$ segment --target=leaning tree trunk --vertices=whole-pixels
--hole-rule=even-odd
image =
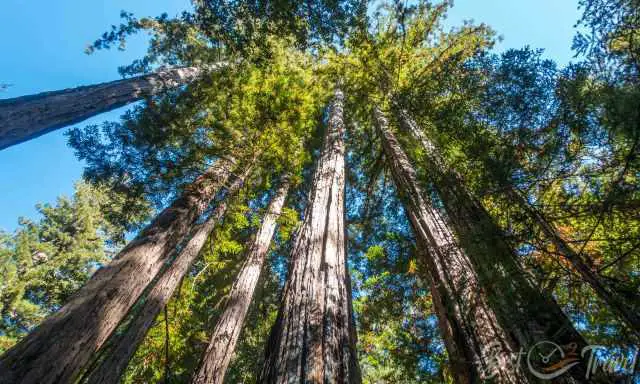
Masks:
[[[151,74],[99,84],[37,94],[10,99],[0,100],[0,150],[58,129],[84,120],[101,113],[109,111],[152,95],[155,95],[168,88],[174,88],[190,82],[202,75],[203,70],[196,67],[184,67],[162,70]]]
[[[198,256],[207,239],[214,228],[226,212],[229,198],[237,193],[252,170],[253,165],[249,164],[242,175],[234,180],[227,190],[223,200],[217,206],[204,223],[195,225],[191,232],[191,236],[169,268],[164,271],[144,300],[143,306],[122,335],[117,336],[105,359],[99,363],[98,367],[87,375],[86,383],[102,383],[107,384],[118,383],[138,345],[144,338],[157,316],[167,304],[178,286],[189,269]]]
[[[51,316],[20,342],[0,358],[0,383],[48,384],[72,382],[91,358],[92,353],[99,349],[157,274],[197,219],[202,215],[217,192],[229,177],[235,166],[235,160],[230,158],[219,160],[193,183],[174,203],[163,211],[131,242],[106,266],[98,270],[86,284],[57,312]]]
[[[259,382],[272,384],[297,383],[360,383],[360,378],[356,358],[354,325],[352,315],[350,281],[347,268],[345,244],[344,211],[344,193],[345,183],[344,152],[343,93],[338,90],[332,105],[323,147],[314,177],[310,198],[302,226],[297,235],[291,254],[290,267],[281,306],[266,349],[265,361]]]
[[[198,373],[193,377],[192,382],[199,384],[222,384],[229,363],[234,353],[235,346],[242,330],[247,313],[264,264],[271,240],[276,229],[276,221],[280,215],[288,192],[290,183],[286,179],[276,193],[268,207],[260,229],[248,253],[247,258],[232,288],[224,310],[217,323]]]
[[[566,242],[554,227],[546,219],[543,214],[529,204],[525,197],[512,187],[507,189],[508,198],[521,208],[543,232],[560,253],[574,268],[584,281],[588,283],[596,293],[622,321],[626,323],[635,335],[640,338],[640,317],[630,302],[640,302],[640,297],[636,296],[636,300],[625,300],[619,292],[588,266],[581,256],[570,246]],[[459,198],[456,198],[456,189],[462,193],[462,198],[467,200],[466,205],[472,204],[477,212],[481,215],[485,215],[480,203],[467,191],[463,191],[463,185],[462,177],[456,172],[452,170],[447,171],[443,158],[436,147],[427,137],[407,112],[395,104],[396,115],[402,128],[418,140],[425,151],[426,155],[434,170],[439,170],[435,178],[440,180],[438,186],[444,200],[449,200],[450,204],[445,201],[445,205],[449,205],[452,211],[459,211],[453,207],[459,206]],[[448,195],[449,199],[444,198]]]
[[[497,383],[530,383],[538,381],[522,362],[527,356],[519,356],[520,352],[526,352],[537,343],[548,340],[561,345],[575,344],[578,350],[587,345],[554,301],[546,297],[533,285],[519,265],[510,248],[484,219],[458,195],[456,202],[465,206],[455,208],[466,212],[465,216],[459,212],[449,213],[451,207],[446,202],[448,194],[441,194],[448,216],[444,216],[432,203],[427,201],[417,181],[415,171],[380,110],[375,108],[375,117],[385,154],[389,161],[394,181],[403,200],[431,281],[434,303],[451,363],[454,376],[459,383],[474,383],[486,380]],[[578,363],[566,374],[555,379],[559,383],[586,382],[584,365]],[[508,361],[512,356],[521,357],[520,364]]]

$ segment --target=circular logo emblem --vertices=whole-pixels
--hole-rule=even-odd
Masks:
[[[534,345],[529,351],[527,355],[527,364],[530,371],[533,375],[539,378],[549,380],[560,376],[579,363],[579,359],[576,352],[577,344],[573,343],[566,346],[566,350],[559,345],[550,341],[543,341]]]

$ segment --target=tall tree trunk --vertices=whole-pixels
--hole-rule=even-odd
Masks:
[[[0,150],[66,126],[80,122],[98,114],[112,110],[142,99],[148,96],[155,95],[168,88],[174,88],[190,82],[201,76],[203,70],[196,67],[185,67],[162,70],[151,74],[99,84],[49,92],[9,99],[0,100]]]
[[[129,361],[134,354],[138,345],[144,338],[157,316],[167,304],[187,272],[198,256],[207,239],[212,231],[226,212],[229,198],[238,192],[253,168],[253,164],[249,164],[243,173],[228,187],[224,200],[220,202],[204,223],[195,225],[191,232],[191,236],[184,247],[168,269],[164,271],[144,300],[144,305],[136,315],[124,334],[117,336],[112,349],[108,351],[108,356],[104,361],[100,362],[98,367],[87,376],[86,383],[98,383],[111,384],[119,382],[121,377],[128,365]]]
[[[248,253],[247,258],[232,288],[224,310],[217,323],[198,373],[194,376],[192,382],[199,384],[222,384],[229,363],[234,353],[236,343],[240,335],[255,289],[257,285],[276,226],[276,221],[280,215],[290,186],[289,180],[285,180],[277,191],[268,208],[259,231]]]
[[[181,197],[165,210],[131,242],[106,266],[98,270],[86,284],[57,312],[51,316],[19,343],[0,357],[0,383],[48,384],[72,382],[91,358],[92,353],[99,349],[154,278],[195,222],[205,211],[216,193],[229,177],[235,166],[235,159],[228,158],[219,160],[184,191]]]
[[[594,271],[574,249],[568,245],[553,225],[548,222],[542,213],[530,205],[526,198],[511,186],[507,191],[508,197],[526,213],[552,243],[563,257],[570,263],[585,282],[589,284],[602,301],[606,303],[619,319],[626,323],[635,335],[640,338],[640,316],[630,303],[635,302],[640,302],[640,297],[636,295],[636,300],[625,300],[619,292]],[[452,187],[463,185],[462,177],[453,170],[445,171],[446,167],[441,155],[437,148],[427,137],[407,112],[395,104],[396,115],[402,128],[407,131],[420,142],[433,166],[440,169],[440,184],[443,196],[446,194],[453,195]],[[480,203],[469,193],[465,191],[466,199],[472,201],[476,211],[484,211],[480,208]],[[452,195],[452,200],[456,200]]]
[[[345,183],[344,152],[343,93],[337,90],[331,107],[328,125],[321,154],[314,177],[309,204],[306,210],[303,223],[297,235],[291,254],[290,267],[281,306],[266,349],[265,364],[258,382],[271,384],[298,383],[359,383],[360,379],[356,356],[354,327],[351,304],[351,291],[346,259],[344,217],[344,193]]]
[[[510,247],[500,238],[500,234],[491,223],[461,192],[450,186],[438,190],[447,211],[446,217],[426,199],[417,181],[415,171],[380,110],[375,108],[375,120],[392,173],[418,241],[419,250],[429,273],[436,310],[456,381],[460,383],[477,383],[486,379],[498,383],[529,383],[538,381],[522,362],[529,357],[525,354],[538,342],[551,341],[562,346],[575,343],[578,351],[587,344],[553,300],[542,295],[520,267]],[[554,380],[559,383],[586,382],[584,365],[578,364],[567,373]],[[508,360],[511,356],[520,357],[521,364],[510,364]],[[428,167],[444,172],[437,164],[428,163]]]

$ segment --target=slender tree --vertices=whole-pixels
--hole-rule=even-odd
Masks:
[[[193,81],[202,75],[203,71],[200,67],[182,67],[161,70],[154,73],[121,80],[93,85],[42,93],[10,99],[0,100],[0,150],[31,139],[60,128],[80,122],[98,114],[115,109],[150,96],[156,95],[169,88],[175,88]]]
[[[266,349],[265,364],[259,381],[263,383],[283,383],[296,382],[319,383],[358,383],[360,379],[356,357],[354,328],[351,305],[351,289],[346,260],[344,217],[344,190],[345,186],[344,151],[343,93],[337,89],[330,111],[323,147],[314,177],[310,198],[302,226],[297,235],[291,254],[290,267],[281,306]]]
[[[227,180],[235,166],[236,160],[232,158],[221,158],[185,190],[181,196],[162,212],[131,242],[108,265],[96,272],[86,285],[82,288],[56,313],[45,321],[28,336],[0,358],[0,383],[42,383],[72,382],[90,359],[93,352],[100,348],[169,258],[175,248],[206,209],[216,193]]]
[[[536,381],[524,368],[509,363],[510,357],[543,341],[551,341],[561,345],[575,344],[579,350],[587,344],[552,299],[544,297],[532,283],[518,264],[511,250],[482,214],[479,207],[473,205],[461,190],[454,191],[453,186],[439,190],[448,213],[447,218],[426,198],[417,182],[415,170],[389,127],[387,119],[379,108],[375,108],[375,120],[395,183],[402,196],[430,278],[434,303],[456,381],[462,383],[479,382],[487,378],[500,383],[527,383]],[[578,365],[556,380],[568,383],[585,382],[585,368]]]
[[[276,222],[281,213],[291,183],[285,179],[274,196],[267,209],[260,229],[248,252],[247,258],[230,292],[225,308],[216,325],[198,373],[194,377],[192,382],[200,384],[223,383],[227,368],[232,357],[239,337],[266,258],[270,243],[276,228]]]
[[[118,383],[129,361],[135,352],[138,345],[143,339],[157,316],[167,304],[178,286],[189,269],[198,256],[208,237],[226,212],[229,198],[237,193],[244,183],[254,166],[250,163],[242,174],[233,181],[231,185],[227,188],[224,200],[220,201],[207,220],[203,223],[194,225],[189,239],[169,268],[164,271],[144,300],[144,304],[131,323],[124,334],[116,336],[113,348],[108,353],[108,357],[99,363],[99,366],[88,375],[87,382],[92,383]]]

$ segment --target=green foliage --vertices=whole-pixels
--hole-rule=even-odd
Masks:
[[[13,235],[5,233],[0,234],[0,313],[0,352],[8,348],[46,317],[61,307],[76,290],[80,288],[99,266],[109,261],[123,242],[128,227],[120,224],[127,209],[121,196],[106,188],[81,182],[75,185],[75,192],[72,198],[60,197],[55,206],[48,204],[36,206],[41,217],[36,223],[26,219],[20,219],[20,228]],[[148,207],[145,215],[127,218],[129,225],[144,220],[149,212]]]
[[[615,79],[637,84],[640,66],[640,39],[637,34],[640,27],[640,6],[636,0],[581,0],[579,3],[583,11],[583,15],[578,24],[583,30],[577,34],[574,40],[574,49],[580,54],[585,55],[596,69],[600,78]]]
[[[333,43],[335,39],[342,37],[365,16],[367,1],[359,0],[348,0],[328,1],[324,0],[303,2],[288,0],[281,0],[276,2],[266,1],[244,1],[240,0],[223,3],[211,0],[196,1],[196,19],[200,22],[203,29],[208,30],[211,36],[223,36],[227,45],[240,47],[254,43],[260,46],[265,35],[293,36],[299,47],[304,47],[317,42]]]
[[[366,1],[195,2],[195,10],[175,17],[138,18],[123,12],[123,23],[101,37],[88,51],[124,46],[129,35],[146,30],[152,37],[147,55],[121,70],[123,76],[153,71],[162,65],[194,65],[206,68],[222,60],[231,65],[208,73],[199,81],[149,99],[125,114],[120,122],[71,130],[68,141],[87,166],[84,177],[94,186],[79,184],[75,199],[61,199],[56,207],[41,206],[42,219],[39,223],[24,222],[16,235],[0,234],[1,307],[0,350],[5,349],[65,301],[149,213],[148,200],[161,209],[218,158],[233,157],[246,163],[258,155],[255,173],[231,207],[163,314],[159,316],[128,367],[125,382],[186,382],[195,371],[253,233],[259,225],[267,198],[286,173],[297,187],[282,214],[269,261],[226,381],[252,383],[262,363],[264,344],[277,312],[279,293],[286,277],[286,255],[304,209],[322,127],[323,111],[336,84],[346,93],[348,247],[362,372],[364,383],[451,383],[427,283],[421,280],[411,231],[388,174],[377,136],[372,129],[371,107],[406,108],[443,155],[446,165],[460,174],[468,190],[479,199],[519,254],[522,263],[545,291],[553,295],[591,342],[627,343],[633,340],[625,328],[591,291],[540,229],[506,191],[519,190],[604,281],[611,283],[635,308],[640,282],[640,200],[638,50],[638,8],[636,0],[582,0],[584,31],[574,43],[585,62],[560,69],[540,51],[527,47],[497,55],[490,53],[496,37],[488,25],[469,23],[447,30],[443,22],[452,1],[383,2],[366,17]],[[397,134],[417,169],[419,181],[430,192],[436,175],[425,163],[425,151],[406,131]]]
[[[208,65],[222,60],[237,61],[265,62],[269,64],[270,59],[278,48],[274,45],[273,36],[292,41],[295,47],[303,50],[307,48],[322,49],[324,45],[333,46],[344,39],[347,33],[365,22],[368,0],[345,0],[331,1],[321,0],[300,2],[288,0],[251,2],[242,0],[224,2],[205,0],[194,1],[194,10],[172,18],[165,14],[155,18],[145,17],[140,19],[125,11],[121,11],[122,24],[114,26],[86,49],[86,53],[90,54],[102,49],[110,49],[113,45],[124,51],[128,36],[144,31],[152,37],[145,57],[119,69],[123,76],[149,72],[159,65]]]
[[[292,50],[286,41],[278,41],[270,66],[264,68],[253,65],[239,65],[212,72],[206,80],[193,85],[185,92],[179,91],[154,99],[126,114],[121,123],[105,123],[101,128],[93,126],[69,131],[69,141],[79,158],[88,162],[84,177],[94,182],[108,183],[134,197],[145,196],[161,207],[180,190],[185,183],[189,183],[216,159],[226,155],[241,158],[261,152],[261,167],[272,169],[272,174],[278,175],[286,170],[296,178],[310,158],[307,148],[308,138],[314,135],[323,105],[327,97],[326,83],[315,78],[315,67],[310,56]]]
[[[255,193],[255,184],[233,200],[222,223],[215,229],[191,271],[182,281],[180,289],[171,300],[168,306],[168,325],[164,313],[160,314],[131,361],[123,382],[132,383],[162,381],[169,375],[169,382],[186,383],[196,369],[209,341],[209,337],[224,306],[224,301],[243,262],[247,245],[259,227],[264,208],[260,202],[264,196]],[[247,318],[241,339],[238,345],[227,376],[227,382],[253,382],[261,365],[265,341],[276,316],[280,281],[276,272],[270,268],[274,261],[270,261],[265,267]],[[285,246],[290,234],[298,224],[297,212],[287,209],[284,214],[278,230],[276,243]],[[167,334],[169,347],[168,362],[166,352]],[[275,252],[280,246],[273,246]]]

